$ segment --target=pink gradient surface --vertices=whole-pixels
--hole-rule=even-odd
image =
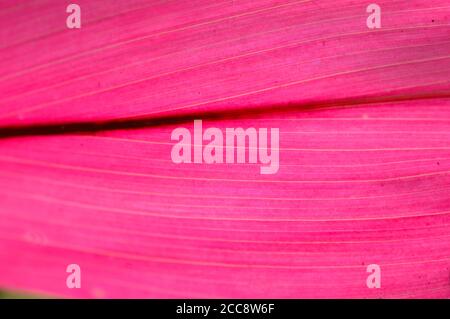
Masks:
[[[450,230],[450,5],[447,0],[377,1],[382,9],[382,29],[370,31],[366,25],[366,2],[345,0],[301,1],[123,1],[77,0],[82,10],[82,29],[66,29],[65,2],[49,1],[1,1],[0,10],[0,287],[67,297],[116,298],[449,298]],[[203,127],[280,128],[280,169],[276,175],[261,175],[257,164],[174,164],[171,159],[171,131],[180,126],[192,130],[193,118],[203,119]],[[153,123],[147,127],[47,135],[1,136],[7,130],[23,130],[41,125],[127,121],[142,117]],[[76,263],[82,268],[82,289],[66,288],[66,265]],[[380,264],[382,271],[382,289],[367,289],[367,264]]]

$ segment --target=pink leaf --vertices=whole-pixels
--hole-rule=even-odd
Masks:
[[[58,0],[0,4],[0,287],[69,297],[238,298],[448,298],[450,253],[450,142],[450,7],[446,0],[377,1],[382,10],[382,29],[367,29],[367,3],[347,0],[297,1],[146,1],[108,2],[97,0],[77,0],[82,12],[82,29],[67,29],[65,5]],[[204,128],[280,128],[280,167],[275,175],[260,175],[260,164],[173,164],[171,131],[182,126],[193,132],[193,120],[202,119]],[[66,266],[77,263],[82,269],[82,288],[73,290],[66,287]],[[382,271],[382,289],[369,289],[366,284],[368,264],[379,264]]]

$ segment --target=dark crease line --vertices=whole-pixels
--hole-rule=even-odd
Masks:
[[[85,134],[106,131],[147,128],[184,123],[197,119],[208,120],[222,120],[251,118],[255,116],[279,114],[285,114],[294,111],[312,111],[326,108],[347,106],[354,107],[380,103],[387,103],[445,98],[450,98],[450,92],[448,91],[435,92],[428,94],[386,96],[380,97],[365,97],[338,99],[330,101],[297,103],[270,105],[258,108],[254,107],[250,107],[246,109],[215,110],[202,113],[190,113],[184,112],[181,114],[171,114],[149,117],[136,117],[99,121],[85,121],[69,123],[50,123],[27,125],[15,125],[0,127],[0,139],[19,137],[77,134]]]

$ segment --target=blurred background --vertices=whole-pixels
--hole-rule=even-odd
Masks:
[[[6,290],[0,290],[0,299],[22,299],[26,298],[27,299],[32,299],[39,298],[39,296],[27,294],[22,292],[18,292]]]

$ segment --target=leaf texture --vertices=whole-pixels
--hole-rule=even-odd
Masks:
[[[450,6],[446,0],[377,1],[382,9],[382,29],[370,30],[366,25],[368,2],[343,0],[303,1],[146,1],[108,2],[97,0],[76,1],[82,9],[82,29],[67,30],[65,5],[58,1],[4,1],[0,6],[0,287],[68,297],[118,298],[450,298],[449,274],[450,256],[450,75]],[[193,130],[193,119],[203,119],[203,128],[280,128],[280,169],[275,175],[260,175],[260,164],[173,164],[171,132],[180,126]],[[82,289],[67,289],[65,266],[76,263],[82,268]],[[369,289],[366,285],[368,264],[379,264],[382,270],[382,289]]]

